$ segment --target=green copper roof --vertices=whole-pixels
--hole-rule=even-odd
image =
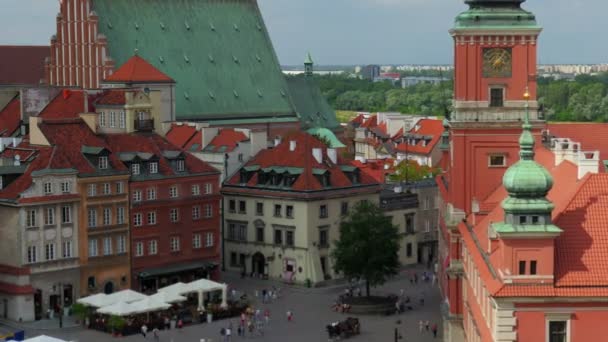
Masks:
[[[218,120],[269,117],[295,117],[295,112],[290,100],[287,86],[256,1],[252,0],[234,0],[228,1],[206,0],[93,0],[91,4],[99,17],[99,31],[107,37],[109,55],[114,59],[116,68],[126,62],[137,49],[139,55],[176,81],[175,90],[176,111],[178,119],[214,119]]]
[[[306,57],[305,58],[304,64],[314,64],[314,62],[313,61],[310,53],[307,53]]]
[[[327,102],[320,89],[312,77],[301,75],[286,78],[289,86],[290,94],[303,128],[322,127],[334,129],[339,127],[339,123],[336,117],[336,113]]]
[[[322,140],[328,143],[330,148],[341,148],[346,147],[336,136],[332,131],[326,128],[320,127],[315,127],[307,130],[307,133],[320,138]]]
[[[550,201],[545,198],[521,198],[507,197],[502,203],[502,207],[506,213],[529,214],[551,213],[554,208],[554,204]]]
[[[540,29],[536,21],[535,15],[532,13],[517,7],[474,7],[456,16],[455,29]]]

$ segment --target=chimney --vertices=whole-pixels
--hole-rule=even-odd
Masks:
[[[84,108],[83,113],[87,113],[89,112],[89,108],[88,95],[86,91],[84,89],[83,91],[83,96]]]
[[[293,151],[291,152],[295,151],[296,147],[297,144],[295,140],[291,140],[290,143],[290,151]]]
[[[582,179],[587,173],[598,173],[600,165],[599,155],[599,151],[585,152],[580,152],[579,150],[578,155],[578,180]]]
[[[281,142],[281,138],[280,136],[276,136],[274,140],[274,147],[278,146]]]
[[[20,159],[20,155],[16,154],[18,155],[15,155],[14,160],[14,166],[20,166],[21,164]]]
[[[337,164],[337,150],[334,148],[328,148],[327,150],[327,154],[332,163]]]
[[[313,156],[318,163],[322,163],[322,155],[323,157],[322,149],[320,148],[313,148],[312,151]]]
[[[12,145],[13,147],[17,147],[18,143],[18,139],[14,137],[12,139]]]

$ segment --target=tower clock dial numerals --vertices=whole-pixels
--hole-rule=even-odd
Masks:
[[[512,52],[510,48],[484,48],[483,51],[483,76],[487,78],[500,78],[511,77],[512,69]]]

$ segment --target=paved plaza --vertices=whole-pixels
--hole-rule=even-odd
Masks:
[[[238,337],[235,330],[231,341],[252,340],[275,342],[298,342],[327,341],[328,337],[325,328],[328,323],[344,319],[346,315],[332,311],[330,307],[339,294],[343,293],[347,285],[339,285],[323,288],[311,289],[277,285],[282,287],[282,297],[269,304],[263,304],[254,298],[254,305],[263,310],[267,307],[271,312],[270,326],[263,337]],[[437,287],[430,284],[421,282],[414,286],[407,279],[407,270],[381,288],[373,289],[373,294],[399,294],[401,288],[415,301],[414,309],[398,316],[374,316],[358,315],[362,326],[360,335],[349,339],[349,341],[394,341],[394,328],[398,327],[403,337],[402,341],[410,342],[439,341],[441,337],[433,338],[432,332],[419,332],[418,322],[427,320],[438,325],[441,334],[440,311],[439,313],[440,299]],[[220,334],[220,329],[227,326],[228,321],[224,320],[206,324],[191,325],[181,330],[160,331],[160,341],[187,342],[198,342],[204,338],[216,342],[222,341]],[[77,342],[95,342],[121,340],[126,342],[146,340],[141,334],[117,339],[100,332],[79,328],[36,330],[30,329],[25,331],[28,336],[44,334]],[[246,278],[241,280],[237,275],[228,273],[223,275],[222,280],[253,297],[255,290],[270,289],[276,282]],[[294,322],[287,322],[286,313],[290,309],[294,314]],[[421,306],[418,299],[424,294],[425,304]],[[233,318],[235,328],[238,323],[238,318]],[[155,341],[153,337],[149,334],[147,340]]]

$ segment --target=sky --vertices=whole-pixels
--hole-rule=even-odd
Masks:
[[[281,64],[286,65],[302,65],[306,51],[310,52],[318,65],[400,64],[452,64],[452,41],[448,32],[456,15],[465,9],[464,0],[257,0],[263,15]],[[582,63],[608,63],[608,48],[604,33],[608,31],[608,21],[604,18],[608,9],[608,0],[528,0],[523,6],[537,15],[537,19],[544,29],[539,44],[539,60],[540,64]],[[55,17],[58,11],[58,0],[0,0],[0,45],[36,45],[49,44],[49,40],[55,29]]]

